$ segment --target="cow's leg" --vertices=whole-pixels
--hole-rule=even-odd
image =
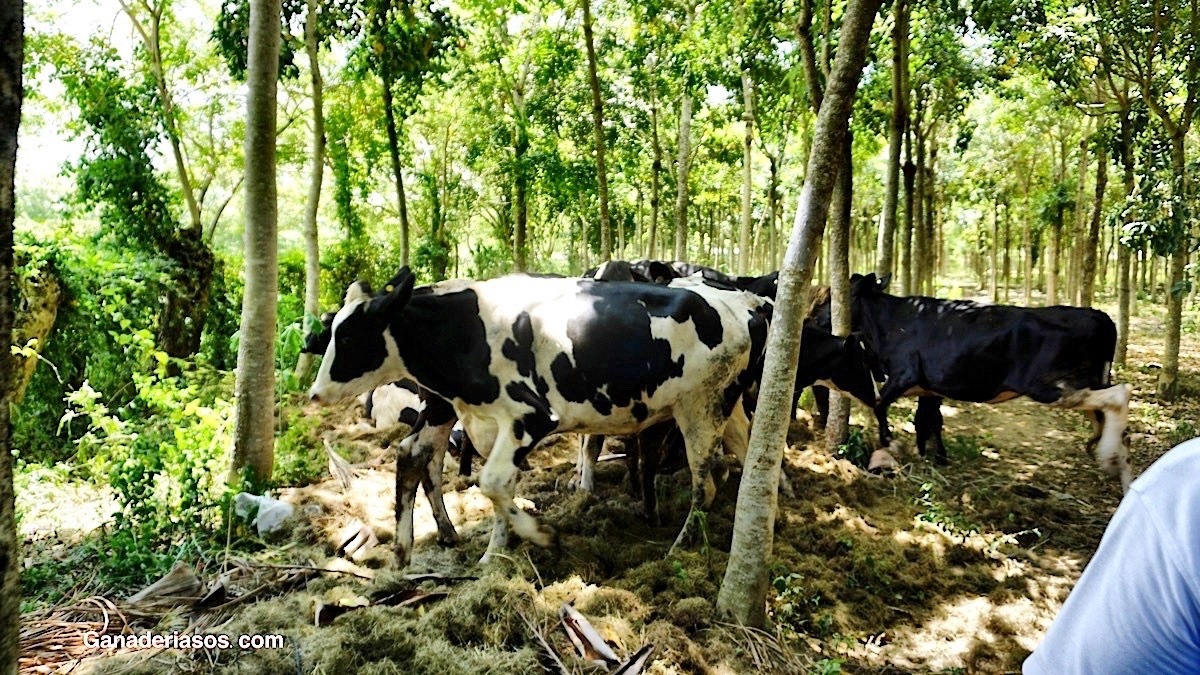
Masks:
[[[641,494],[646,519],[652,526],[659,526],[661,522],[657,504],[657,497],[656,480],[666,449],[667,436],[654,433],[652,437],[644,441],[639,438],[640,451],[642,455]]]
[[[644,451],[639,433],[623,438],[625,449],[625,457],[627,468],[628,488],[631,495],[636,498],[643,497],[641,464]]]
[[[553,530],[519,508],[514,501],[518,470],[514,462],[516,454],[524,447],[533,447],[539,439],[535,438],[531,440],[529,434],[518,440],[511,429],[502,425],[481,472],[479,483],[482,492],[492,501],[495,514],[493,535],[487,551],[481,560],[481,564],[487,564],[507,545],[507,528],[511,527],[514,532],[523,538],[541,546],[550,546],[554,538]]]
[[[1089,417],[1092,427],[1093,433],[1085,445],[1086,450],[1089,454],[1094,450],[1101,437],[1105,419],[1104,413],[1100,410],[1090,411]]]
[[[1097,459],[1101,467],[1105,472],[1119,477],[1123,491],[1127,491],[1132,480],[1128,457],[1128,445],[1125,435],[1128,419],[1128,408],[1132,390],[1129,384],[1119,384],[1102,389],[1090,389],[1065,392],[1058,400],[1051,402],[1051,405],[1079,410],[1096,411],[1103,413],[1102,429],[1096,451]]]
[[[691,509],[680,532],[670,550],[672,552],[677,548],[693,540],[700,519],[715,498],[716,488],[712,473],[721,451],[721,440],[725,420],[720,420],[719,405],[709,406],[706,413],[681,416],[676,419],[683,435],[692,481]]]
[[[413,524],[416,491],[417,487],[426,476],[428,462],[422,456],[423,448],[435,441],[434,437],[441,428],[437,427],[423,426],[417,434],[408,436],[397,445],[395,480],[395,530],[393,546],[397,559],[397,565],[401,568],[405,567],[410,560],[414,541]]]
[[[817,409],[817,422],[818,428],[824,429],[828,420],[830,391],[827,387],[820,385],[813,385],[812,390]],[[794,404],[798,402],[799,393],[796,393]]]
[[[438,543],[444,546],[452,546],[458,543],[458,535],[444,503],[442,485],[442,479],[444,467],[444,460],[448,444],[448,434],[446,443],[433,446],[431,455],[426,464],[426,474],[422,481],[422,485],[431,508],[434,519],[438,529]]]
[[[581,436],[579,450],[574,477],[569,483],[569,488],[585,492],[594,492],[594,468],[604,446],[605,436],[593,434],[591,435]]]
[[[917,446],[920,456],[926,456],[927,445],[929,441],[933,440],[933,461],[939,465],[946,465],[948,461],[942,437],[943,424],[944,420],[940,409],[942,401],[942,397],[922,396],[918,398],[918,406],[914,420]]]

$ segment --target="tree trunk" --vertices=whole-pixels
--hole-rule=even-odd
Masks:
[[[1183,240],[1176,243],[1176,249],[1169,259],[1169,275],[1165,281],[1167,306],[1167,334],[1162,368],[1157,382],[1157,394],[1161,399],[1172,400],[1178,396],[1179,388],[1178,381],[1182,310],[1184,291],[1182,287],[1189,246],[1188,222],[1181,211],[1172,216],[1184,222],[1185,227],[1181,229]],[[1184,204],[1188,203],[1189,193],[1186,170],[1185,140],[1187,124],[1178,127],[1171,140],[1175,188]]]
[[[851,331],[850,267],[849,262],[851,214],[853,190],[852,131],[845,135],[840,151],[843,157],[831,198],[831,211],[829,220],[828,263],[830,286],[832,333],[840,337],[847,337]],[[848,438],[851,403],[849,397],[838,392],[830,391],[829,404],[826,426],[826,449],[833,454]]]
[[[238,483],[243,470],[248,470],[253,486],[260,486],[270,479],[273,465],[274,441],[275,380],[274,367],[278,269],[277,258],[276,131],[276,95],[280,38],[280,0],[251,0],[245,149],[246,219],[244,237],[245,277],[236,383],[236,414],[235,446],[231,482]]]
[[[407,202],[399,153],[398,129],[393,106],[393,79],[390,74],[388,67],[384,66],[382,70],[382,93],[384,105],[389,154],[397,193],[397,202],[399,211],[401,243],[401,265],[408,265],[410,261],[410,234],[407,207]]]
[[[653,160],[651,168],[651,191],[649,236],[647,258],[656,259],[657,252],[656,241],[660,208],[662,160],[662,149],[658,134],[658,113],[656,97],[652,89],[651,94],[651,120]]]
[[[924,211],[925,207],[925,182],[927,178],[927,172],[924,134],[918,120],[913,125],[916,138],[916,147],[915,184],[913,198],[913,264],[911,272],[911,295],[921,295],[926,266],[930,263],[926,238]]]
[[[318,234],[318,214],[325,164],[325,141],[323,99],[323,83],[320,70],[317,31],[317,0],[307,0],[305,31],[305,43],[311,74],[313,125],[311,144],[311,172],[308,195],[305,210],[304,230],[305,252],[305,301],[304,312],[306,317],[317,317],[320,312],[320,256]],[[306,378],[312,365],[314,356],[308,353],[301,353],[296,368],[296,376],[301,382]]]
[[[1033,287],[1033,259],[1034,243],[1032,238],[1028,192],[1028,186],[1024,184],[1023,197],[1024,205],[1022,223],[1022,242],[1024,254],[1023,279],[1025,302],[1026,307],[1033,307],[1032,291]]]
[[[23,0],[0,2],[0,675],[16,675],[19,655],[20,612],[21,593],[20,584],[21,558],[16,526],[13,470],[11,409],[17,377],[15,361],[11,355],[14,320],[14,268],[15,178],[18,134],[23,96],[22,72],[24,61]]]
[[[925,173],[923,185],[924,191],[924,206],[922,210],[924,219],[925,267],[923,267],[925,295],[930,296],[935,296],[935,272],[938,267],[939,249],[935,223],[936,219],[936,164],[938,149],[933,124],[929,132],[929,158]]]
[[[589,79],[592,97],[592,115],[593,119],[600,214],[601,261],[612,260],[612,239],[605,157],[605,142],[603,124],[603,105],[598,78],[598,69],[594,43],[590,0],[581,0],[583,16],[583,28],[588,59]]]
[[[915,180],[917,169],[912,157],[912,127],[910,119],[908,127],[905,132],[905,163],[903,167],[903,174],[905,209],[902,238],[901,254],[902,272],[901,276],[902,286],[901,295],[913,295],[914,264],[913,257],[914,252],[913,237]]]
[[[999,264],[1000,229],[999,226],[999,202],[993,201],[992,220],[991,245],[989,248],[990,266],[990,281],[992,301],[995,305],[1000,302],[1000,294],[999,283],[1000,279]]]
[[[1047,299],[1046,306],[1058,305],[1059,263],[1061,249],[1063,228],[1065,223],[1065,208],[1061,203],[1058,208],[1052,224],[1049,246],[1046,257],[1046,295]]]
[[[878,276],[891,274],[894,268],[893,251],[897,218],[902,147],[904,131],[907,124],[907,92],[904,87],[906,82],[903,71],[907,64],[905,57],[907,51],[908,11],[906,0],[897,0],[893,7],[894,20],[892,34],[892,113],[889,128],[888,162],[886,171],[883,218],[879,231],[876,256],[876,272]]]
[[[514,145],[515,173],[514,178],[515,190],[514,208],[515,212],[514,249],[514,264],[518,272],[524,272],[528,269],[527,264],[527,254],[528,248],[527,241],[528,209],[527,180],[525,162],[529,144],[527,132],[522,121],[518,120]],[[583,249],[587,250],[586,235]]]
[[[1081,266],[1080,293],[1080,306],[1091,307],[1094,299],[1097,259],[1097,252],[1100,247],[1100,234],[1101,218],[1103,211],[1103,202],[1107,181],[1107,171],[1108,159],[1103,144],[1098,144],[1096,160],[1097,165],[1094,204],[1090,220],[1087,240],[1083,248],[1083,256]]]
[[[674,256],[677,261],[687,260],[686,245],[689,200],[688,181],[690,166],[690,129],[692,113],[692,96],[685,91],[682,96],[680,114],[678,145],[678,153],[677,190],[675,212],[675,229]]]
[[[870,29],[882,0],[851,0],[845,9],[837,57],[830,76],[818,120],[796,218],[780,278],[778,300],[768,338],[759,407],[751,437],[740,487],[730,556],[717,601],[717,610],[739,624],[761,626],[765,623],[765,609],[781,461],[791,414],[789,410],[800,346],[800,330],[806,307],[806,296],[825,223],[839,164],[843,161],[841,148],[858,82],[867,54]]]
[[[1124,365],[1126,361],[1129,330],[1129,322],[1132,308],[1131,269],[1132,250],[1120,242],[1120,231],[1114,233],[1117,250],[1117,286],[1118,290],[1117,343],[1114,364]],[[1120,128],[1121,138],[1121,159],[1123,171],[1123,185],[1126,199],[1131,195],[1136,186],[1134,168],[1133,143],[1133,131],[1129,107],[1124,107],[1121,112]],[[1121,222],[1125,225],[1132,220],[1132,214],[1127,211]]]
[[[1003,233],[1003,304],[1009,304],[1010,300],[1011,276],[1011,262],[1010,245],[1011,239],[1010,224],[1010,209],[1008,203],[1004,203]]]
[[[740,275],[747,275],[750,271],[750,240],[752,216],[752,199],[753,173],[752,169],[754,116],[753,105],[753,86],[748,69],[743,69],[741,76],[744,103],[743,120],[745,127],[743,151],[743,175],[741,220],[739,236],[738,265],[737,270]]]

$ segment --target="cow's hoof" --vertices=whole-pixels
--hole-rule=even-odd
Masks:
[[[890,475],[896,472],[897,465],[896,461],[889,451],[885,449],[877,449],[871,456],[868,466],[868,471],[873,474],[880,475]]]
[[[456,532],[452,533],[445,533],[439,534],[437,541],[440,546],[447,547],[452,547],[457,546],[460,542],[460,538]]]
[[[526,537],[528,541],[544,548],[553,548],[557,546],[558,534],[552,527],[539,524],[536,531]]]

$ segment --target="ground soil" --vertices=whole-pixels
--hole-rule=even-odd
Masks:
[[[576,439],[565,436],[532,454],[517,489],[523,505],[558,530],[561,545],[552,551],[520,543],[488,570],[476,565],[487,544],[492,506],[473,483],[446,462],[447,504],[463,541],[453,548],[440,547],[424,496],[418,496],[417,547],[406,573],[435,572],[445,577],[417,580],[390,569],[394,472],[385,464],[363,468],[349,491],[332,482],[284,491],[282,498],[299,506],[305,518],[278,546],[297,558],[331,557],[337,533],[355,518],[370,527],[383,544],[356,567],[365,577],[325,575],[292,592],[242,606],[219,629],[231,633],[284,633],[290,645],[278,651],[228,652],[186,662],[198,671],[254,673],[304,672],[513,673],[551,670],[573,672],[604,672],[577,657],[557,619],[562,602],[573,601],[622,659],[647,643],[656,647],[648,673],[850,672],[854,673],[1013,672],[1038,642],[1091,556],[1121,496],[1120,486],[1083,449],[1091,427],[1082,415],[1020,400],[993,406],[947,402],[944,409],[951,464],[936,468],[911,451],[911,401],[893,410],[902,466],[891,479],[872,476],[822,447],[806,414],[793,427],[784,465],[793,493],[781,497],[772,569],[771,631],[750,632],[719,622],[712,607],[726,561],[736,497],[736,472],[722,488],[707,520],[706,541],[679,555],[666,555],[688,506],[686,471],[659,480],[663,527],[649,527],[627,487],[623,462],[602,462],[593,496],[569,491]],[[1114,379],[1135,385],[1130,431],[1135,475],[1179,440],[1194,436],[1200,372],[1200,340],[1185,332],[1183,398],[1169,405],[1153,400],[1155,364],[1161,353],[1161,317],[1151,308],[1136,320],[1129,368],[1117,370]],[[399,590],[411,593],[445,592],[407,607],[371,606],[346,613],[326,627],[313,626],[313,606],[353,598],[376,599]],[[113,660],[93,665],[101,671],[160,671],[166,661]],[[869,440],[876,437],[865,410],[857,408],[853,420]]]

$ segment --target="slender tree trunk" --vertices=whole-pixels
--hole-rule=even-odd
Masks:
[[[317,0],[307,0],[305,31],[305,43],[311,74],[313,117],[313,129],[311,143],[311,174],[304,221],[305,261],[305,316],[316,317],[319,313],[320,278],[318,234],[318,211],[324,174],[325,140],[323,103],[323,83],[320,70],[317,31]],[[302,381],[307,377],[314,358],[313,354],[301,353],[296,368],[296,377]]]
[[[1051,227],[1049,247],[1046,257],[1046,293],[1047,299],[1046,306],[1058,305],[1059,260],[1062,242],[1062,233],[1065,221],[1065,208],[1060,204]]]
[[[748,275],[750,270],[750,254],[752,213],[753,161],[753,131],[754,127],[753,86],[749,71],[744,68],[741,75],[744,102],[743,121],[745,126],[743,150],[743,174],[741,224],[739,233],[738,270],[739,275]]]
[[[990,266],[990,281],[992,300],[993,303],[1000,303],[1000,293],[999,284],[1000,280],[999,265],[1000,232],[999,221],[999,202],[994,200],[992,212],[992,222],[991,245],[989,248]]]
[[[1164,400],[1172,400],[1179,395],[1179,358],[1184,292],[1182,286],[1188,251],[1188,221],[1182,212],[1173,216],[1184,222],[1184,240],[1176,243],[1176,249],[1169,259],[1169,273],[1165,281],[1167,306],[1167,332],[1162,371],[1158,374],[1157,395]],[[1188,125],[1179,125],[1176,133],[1171,138],[1172,158],[1175,186],[1184,204],[1188,203],[1189,193],[1186,170],[1185,139]]]
[[[583,28],[588,59],[589,79],[592,97],[592,112],[594,131],[599,202],[600,200],[601,260],[607,261],[612,259],[612,240],[608,188],[605,157],[605,141],[603,123],[603,101],[599,87],[597,60],[595,51],[590,0],[581,0],[583,16]]]
[[[852,131],[845,134],[840,151],[842,157],[831,199],[830,228],[828,241],[831,306],[831,322],[833,334],[843,338],[851,333],[850,283],[849,279],[851,270],[849,264],[851,215],[853,189]],[[848,438],[851,402],[848,397],[838,392],[830,391],[829,404],[826,426],[826,449],[833,454]]]
[[[1117,289],[1118,293],[1117,326],[1117,343],[1114,363],[1123,366],[1126,362],[1129,329],[1129,321],[1133,307],[1132,302],[1131,275],[1131,249],[1120,242],[1120,233],[1114,233],[1117,251]],[[1120,128],[1121,138],[1121,160],[1123,171],[1123,185],[1126,199],[1132,194],[1135,187],[1133,148],[1133,131],[1129,107],[1124,107],[1121,112]],[[1126,224],[1132,220],[1132,214],[1127,212],[1122,220],[1122,224]]]
[[[687,259],[686,244],[688,225],[688,207],[689,203],[688,180],[690,169],[690,129],[692,113],[692,97],[686,90],[681,99],[678,145],[678,153],[677,190],[675,212],[675,247],[674,255],[676,260],[683,261]]]
[[[1025,304],[1028,308],[1033,306],[1032,292],[1033,288],[1033,263],[1034,243],[1032,239],[1029,204],[1028,186],[1026,183],[1023,187],[1023,197],[1022,242],[1024,254],[1023,280]]]
[[[917,169],[912,157],[912,126],[910,121],[905,133],[905,163],[903,169],[903,173],[905,208],[901,253],[902,273],[901,277],[902,285],[902,295],[913,295],[915,273],[913,257],[914,253],[914,197],[916,188],[915,183]]]
[[[401,239],[401,265],[408,265],[410,261],[410,233],[405,190],[402,167],[400,160],[398,127],[393,106],[393,80],[386,65],[382,73],[382,94],[384,106],[389,153],[397,194],[397,201],[400,219]]]
[[[1098,144],[1096,160],[1097,165],[1094,204],[1090,220],[1087,241],[1083,248],[1083,256],[1081,268],[1080,299],[1080,305],[1084,307],[1091,307],[1094,299],[1097,258],[1097,251],[1100,247],[1100,236],[1101,218],[1103,210],[1103,202],[1107,181],[1107,172],[1108,158],[1102,144]]]
[[[237,415],[232,480],[237,481],[243,469],[248,470],[255,485],[260,486],[270,479],[273,467],[275,394],[274,355],[278,278],[277,247],[276,144],[276,94],[280,37],[280,0],[251,0],[246,133],[245,144],[246,223],[244,236],[245,278],[236,384]]]
[[[1004,241],[1003,245],[1004,257],[1004,304],[1008,305],[1008,291],[1013,285],[1013,274],[1012,261],[1010,261],[1009,243],[1012,241],[1009,230],[1008,209],[1008,203],[1004,203]]]
[[[20,584],[21,556],[16,524],[13,472],[11,409],[18,384],[17,365],[11,355],[13,336],[15,182],[18,134],[23,98],[23,67],[24,61],[23,0],[0,1],[0,675],[15,675],[18,666],[21,592]]]
[[[892,34],[892,113],[889,128],[888,162],[886,170],[883,218],[879,232],[876,256],[876,273],[880,276],[891,274],[894,268],[893,252],[897,218],[902,148],[904,131],[907,124],[907,93],[904,88],[905,80],[903,70],[906,66],[905,54],[907,50],[908,18],[907,0],[896,0],[893,8],[894,20]]]
[[[662,148],[659,140],[658,129],[658,112],[655,94],[652,89],[651,94],[651,120],[653,160],[651,170],[651,191],[649,237],[647,258],[656,259],[657,252],[656,241],[660,209],[662,160]]]
[[[928,174],[926,164],[926,148],[923,131],[918,121],[913,123],[916,140],[916,164],[915,187],[913,198],[914,209],[913,216],[913,268],[911,272],[911,295],[922,295],[926,266],[930,264],[929,245],[926,239],[925,218],[925,184]]]
[[[765,608],[781,460],[791,414],[786,403],[791,399],[800,346],[800,330],[805,311],[805,300],[828,211],[835,180],[843,155],[838,151],[848,130],[847,125],[858,82],[867,55],[870,30],[881,0],[850,0],[844,13],[837,57],[827,84],[795,222],[779,283],[779,296],[768,338],[760,403],[750,441],[747,458],[739,490],[731,552],[717,602],[717,610],[739,624],[761,626],[765,621]]]
[[[515,189],[514,207],[515,211],[514,248],[514,263],[517,271],[523,272],[528,269],[527,257],[528,249],[527,241],[528,211],[527,179],[525,163],[529,144],[528,136],[523,121],[518,120],[516,125],[514,149],[515,169],[514,175]],[[585,242],[584,247],[586,252],[587,246]]]

